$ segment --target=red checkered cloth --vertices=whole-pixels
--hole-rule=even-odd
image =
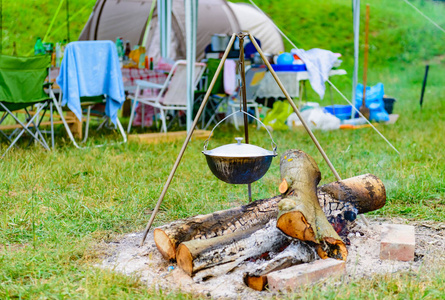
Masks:
[[[143,80],[152,82],[160,84],[164,83],[165,79],[167,78],[167,74],[165,72],[154,70],[134,68],[121,68],[124,86],[125,89],[128,89],[130,87],[135,87],[136,85],[135,80]]]
[[[122,75],[124,84],[124,88],[135,87],[136,85],[136,80],[143,80],[155,83],[162,84],[164,83],[168,75],[167,73],[161,71],[145,69],[131,68],[122,68]],[[139,103],[136,109],[135,118],[133,122],[133,126],[142,126],[142,106],[144,106],[144,126],[149,127],[153,125],[153,120],[155,112],[153,107],[148,105],[142,105]],[[142,91],[144,97],[156,96],[159,90],[155,89],[146,89]]]

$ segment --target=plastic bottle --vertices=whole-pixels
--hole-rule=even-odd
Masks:
[[[153,57],[150,57],[150,60],[149,69],[152,70],[154,69]]]
[[[119,61],[123,61],[124,53],[124,48],[122,40],[119,36],[116,40],[117,54],[118,52]]]
[[[124,60],[129,60],[129,56],[131,51],[130,41],[127,40],[126,43],[124,58]]]
[[[38,37],[34,47],[34,54],[37,55],[43,55],[47,52],[46,51],[43,45],[42,40],[40,37]]]

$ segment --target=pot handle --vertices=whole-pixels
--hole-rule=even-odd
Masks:
[[[274,154],[276,154],[277,146],[277,144],[275,143],[271,134],[267,127],[257,118],[251,114],[247,112],[241,110],[237,110],[239,111],[236,111],[227,116],[217,123],[213,128],[208,138],[205,140],[204,145],[204,151],[206,151],[210,139],[216,127],[218,126],[224,121],[234,115],[241,112],[251,117],[256,120],[265,128],[269,135],[272,141],[271,143]]]

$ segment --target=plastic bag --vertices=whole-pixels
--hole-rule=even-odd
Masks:
[[[267,114],[264,119],[264,123],[269,129],[276,130],[288,130],[288,126],[286,125],[286,121],[288,117],[292,112],[293,111],[291,106],[290,105],[287,101],[276,101],[273,105],[273,107]]]
[[[378,83],[377,85],[371,87],[367,86],[366,89],[366,105],[370,110],[370,115],[369,119],[373,120],[378,122],[389,121],[389,116],[384,107],[383,97],[384,95],[384,87],[382,83]],[[363,92],[363,84],[357,84],[356,93],[356,98],[355,107],[359,110],[362,104]]]
[[[311,130],[313,129],[328,130],[335,130],[340,128],[341,123],[340,119],[331,114],[326,112],[321,108],[314,108],[312,109],[308,109],[301,112],[301,116],[306,122]],[[302,126],[302,125],[298,117],[294,112],[287,118],[287,124],[291,130],[298,126]]]

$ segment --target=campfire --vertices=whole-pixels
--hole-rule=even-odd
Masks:
[[[249,34],[240,32],[238,36],[241,49],[239,63],[241,82],[241,91],[242,109],[238,112],[243,113],[245,145],[241,143],[241,138],[237,138],[238,143],[222,146],[212,150],[206,150],[210,137],[205,143],[203,153],[211,170],[216,177],[228,183],[248,185],[249,200],[252,200],[251,183],[261,178],[267,171],[276,152],[277,147],[268,129],[260,120],[255,119],[267,129],[272,141],[272,152],[249,144],[245,77],[243,45],[244,38],[248,37],[258,52],[309,135],[336,178],[336,182],[317,187],[322,177],[314,158],[299,150],[288,150],[280,158],[281,181],[279,188],[280,195],[268,199],[258,200],[243,206],[177,221],[155,229],[154,240],[157,248],[166,260],[176,262],[177,266],[196,281],[204,281],[210,278],[232,272],[247,261],[254,263],[244,272],[243,281],[250,287],[256,290],[263,290],[267,286],[270,274],[298,264],[308,263],[320,259],[346,261],[348,254],[346,246],[349,226],[355,221],[357,215],[380,208],[385,204],[386,194],[385,187],[377,177],[368,174],[342,180],[295,105],[253,37]],[[151,216],[142,239],[142,245],[179,164],[201,113],[207,101],[216,79],[235,39],[235,33],[229,43],[193,123]]]
[[[250,287],[256,290],[264,290],[267,285],[267,275],[272,272],[319,259],[331,258],[346,261],[348,253],[346,248],[348,229],[354,222],[358,214],[378,209],[385,205],[386,193],[383,183],[376,177],[370,174],[363,175],[331,183],[317,187],[321,177],[319,169],[312,157],[299,150],[288,150],[281,156],[280,165],[282,182],[279,186],[280,195],[267,199],[257,200],[246,205],[205,215],[200,215],[167,224],[154,230],[154,239],[157,248],[164,258],[172,262],[176,261],[177,266],[196,281],[201,281],[231,272],[246,262],[259,262],[244,272],[244,282]]]

